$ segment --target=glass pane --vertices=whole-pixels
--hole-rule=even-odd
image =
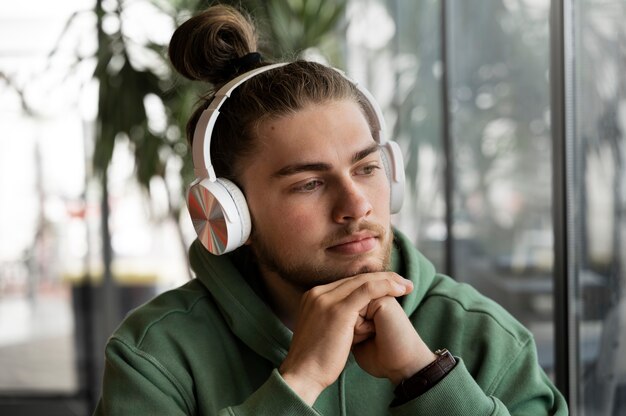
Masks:
[[[552,296],[553,242],[551,212],[551,144],[549,124],[549,2],[527,1],[485,1],[478,3],[457,0],[449,2],[447,35],[448,39],[449,102],[454,166],[453,217],[453,277],[469,283],[502,305],[532,331],[536,339],[540,363],[549,374],[554,371],[553,348]]]
[[[580,1],[574,1],[574,55],[575,59],[574,114],[574,206],[570,208],[574,216],[576,253],[574,253],[577,294],[575,314],[578,318],[579,382],[579,407],[584,415],[609,416],[626,414],[626,274],[624,260],[626,252],[626,172],[624,168],[624,142],[626,131],[626,29],[626,3],[622,1]]]

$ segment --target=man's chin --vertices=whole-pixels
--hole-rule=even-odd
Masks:
[[[317,286],[323,285],[358,275],[368,273],[380,272],[388,270],[384,262],[379,259],[370,259],[367,261],[360,261],[349,264],[330,261],[324,263],[324,266],[314,271],[314,273],[289,273],[288,281],[299,281],[302,286],[307,290]],[[308,277],[301,279],[300,277],[308,275]],[[303,268],[301,272],[306,271]],[[313,271],[309,269],[308,272]]]
[[[332,253],[326,253],[325,263],[327,267],[335,267],[337,271],[342,273],[346,277],[367,273],[381,272],[390,270],[391,262],[391,245],[382,244],[377,250],[359,255],[349,256],[337,256]]]
[[[358,262],[357,264],[351,265],[345,268],[345,272],[344,276],[347,277],[355,276],[360,274],[381,272],[389,270],[389,265],[385,264],[385,262],[379,259],[362,262]]]
[[[316,286],[327,284],[346,278],[365,273],[386,271],[390,270],[391,244],[384,244],[380,250],[355,256],[341,255],[325,252],[317,256],[309,256],[298,261],[290,262],[281,261],[284,257],[276,255],[261,244],[257,243],[253,248],[262,271],[272,273],[294,286],[306,291]],[[297,256],[286,256],[286,259],[294,258]]]

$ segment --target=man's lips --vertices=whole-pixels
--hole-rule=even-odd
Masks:
[[[360,254],[368,252],[375,248],[378,242],[376,234],[369,233],[361,233],[352,235],[342,239],[327,248],[330,251],[343,254]]]

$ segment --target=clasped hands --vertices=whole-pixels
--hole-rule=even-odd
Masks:
[[[437,358],[422,340],[395,298],[410,293],[413,289],[413,283],[392,272],[377,272],[357,275],[316,287],[305,293],[301,299],[298,318],[295,325],[293,339],[287,356],[279,370],[286,383],[308,404],[312,405],[324,389],[335,382],[344,368],[351,350],[360,368],[376,377],[388,378],[394,385],[416,373]]]

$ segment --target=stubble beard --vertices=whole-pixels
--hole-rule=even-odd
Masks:
[[[331,283],[340,279],[363,273],[390,271],[391,253],[393,239],[390,227],[386,229],[382,225],[367,222],[346,227],[324,240],[321,246],[326,247],[331,246],[335,241],[360,231],[367,230],[377,233],[382,249],[378,254],[366,253],[360,256],[355,256],[354,261],[359,262],[366,258],[367,264],[351,270],[337,263],[331,262],[310,261],[302,260],[303,256],[296,259],[287,258],[284,254],[289,249],[271,247],[259,236],[252,235],[252,248],[262,272],[268,272],[273,273],[286,282],[302,291],[306,291],[316,286]]]

